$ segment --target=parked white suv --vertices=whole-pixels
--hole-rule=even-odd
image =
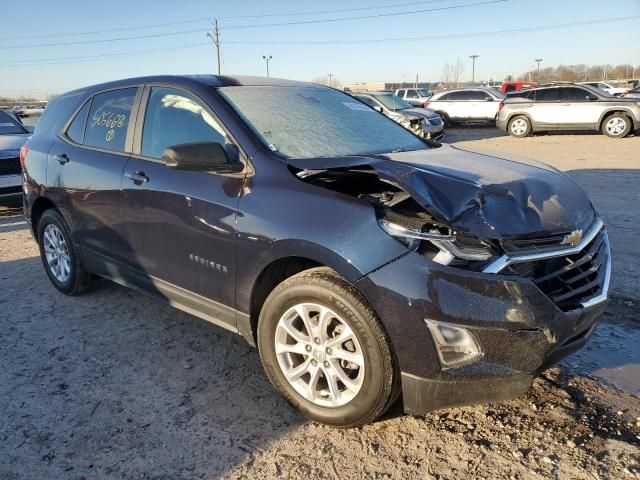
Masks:
[[[560,130],[576,130],[599,131],[613,138],[623,138],[631,131],[640,129],[640,99],[614,97],[598,89],[583,85],[562,85],[557,86],[538,88],[508,96],[501,105],[497,120],[497,127],[516,137],[525,137],[532,132]]]
[[[579,85],[585,85],[605,91],[611,95],[618,96],[625,94],[629,90],[626,88],[614,87],[607,83],[603,82],[580,82]]]
[[[419,88],[407,88],[403,89],[397,89],[393,93],[414,106],[421,107],[425,107],[428,100],[433,94],[433,92],[427,89]]]
[[[437,93],[432,96],[426,106],[436,111],[444,120],[446,124],[457,122],[462,122],[471,120],[476,121],[495,121],[500,102],[506,97],[498,91],[488,88],[475,87],[473,88],[465,88],[446,90]]]

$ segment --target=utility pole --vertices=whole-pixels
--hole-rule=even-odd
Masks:
[[[480,56],[476,54],[473,55],[472,55],[468,58],[471,58],[473,63],[472,64],[472,84],[475,85],[475,65],[476,59]]]
[[[540,63],[544,60],[541,58],[537,58],[533,60],[537,63],[537,75],[539,81],[540,73]]]
[[[328,86],[331,87],[332,87],[332,79],[333,75],[334,74],[330,73],[328,75]]]
[[[418,88],[419,79],[418,78],[418,74],[416,74],[415,81],[415,83],[414,88]]]
[[[605,62],[603,70],[603,81],[606,81],[606,75],[607,65]]]
[[[220,49],[220,32],[217,19],[216,17],[213,24],[213,36],[210,32],[206,32],[206,36],[210,38],[216,46],[217,56],[217,72],[219,76],[221,73]]]
[[[271,55],[267,56],[263,55],[262,57],[266,62],[266,69],[267,77],[270,77],[269,66],[269,62],[272,58],[272,56]]]

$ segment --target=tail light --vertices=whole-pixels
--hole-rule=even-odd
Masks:
[[[22,168],[24,168],[24,166],[28,152],[29,152],[29,148],[27,144],[24,144],[21,148],[19,154],[19,159],[21,167]]]
[[[504,108],[504,102],[500,102],[499,105],[498,110],[502,110],[500,109]]]
[[[427,100],[422,106],[423,108],[427,108],[429,106],[429,102]]]

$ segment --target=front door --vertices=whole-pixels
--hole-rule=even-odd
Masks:
[[[576,87],[563,87],[558,89],[560,92],[560,103],[561,107],[558,118],[559,128],[563,128],[570,129],[574,128],[579,129],[594,129],[599,119],[602,109],[601,105],[597,101],[597,96],[584,89]]]
[[[128,238],[133,248],[132,265],[158,289],[158,281],[162,287],[195,294],[231,307],[235,305],[235,223],[237,206],[244,179],[242,175],[222,175],[201,171],[182,171],[169,169],[162,160],[163,150],[173,145],[204,142],[230,143],[228,135],[201,100],[182,90],[165,87],[151,87],[146,95],[148,99],[139,116],[144,118],[140,139],[133,151],[140,150],[126,164],[123,177],[123,189]]]

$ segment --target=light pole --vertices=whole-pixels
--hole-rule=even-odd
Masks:
[[[472,84],[475,85],[475,65],[476,59],[480,56],[476,54],[473,55],[472,55],[468,58],[471,58],[473,63],[472,64]]]
[[[271,55],[267,56],[263,55],[262,57],[266,62],[266,69],[267,77],[270,77],[269,66],[269,62],[272,58],[272,56]]]
[[[332,87],[332,79],[333,75],[334,74],[330,73],[328,75],[328,81],[329,87]]]
[[[220,32],[218,24],[217,19],[215,19],[213,31],[213,36],[210,32],[206,32],[206,36],[210,38],[216,46],[217,56],[217,67],[218,75],[222,74],[221,73],[220,50]]]
[[[537,78],[539,82],[540,76],[540,63],[544,60],[541,58],[537,58],[533,60],[537,63]]]

